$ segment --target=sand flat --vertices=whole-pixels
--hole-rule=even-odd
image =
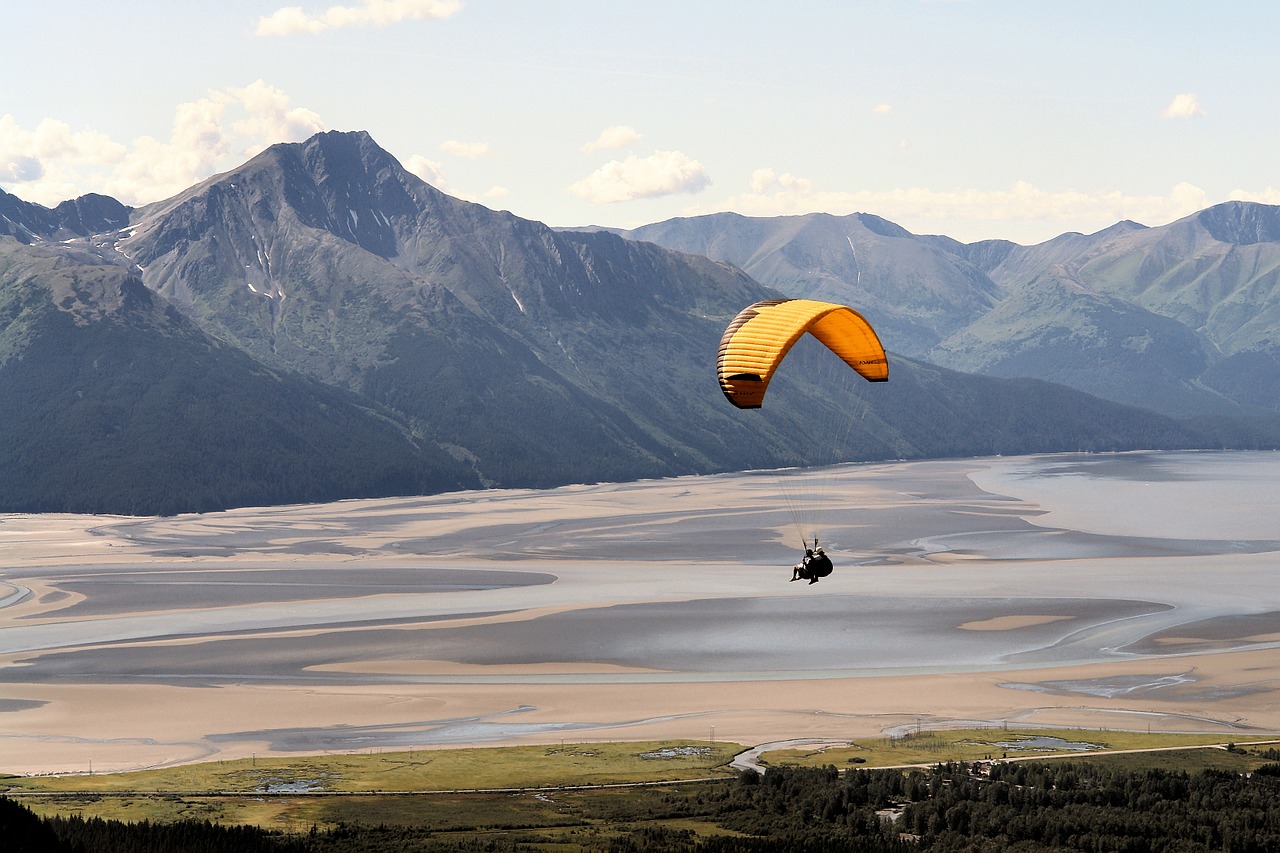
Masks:
[[[820,584],[788,583],[799,539],[773,475],[753,473],[535,491],[519,490],[255,509],[158,519],[0,515],[0,772],[47,773],[136,768],[218,757],[503,743],[709,737],[750,745],[796,737],[865,738],[911,722],[1055,725],[1237,733],[1280,730],[1280,587],[1273,580],[1280,535],[1280,489],[1224,505],[1225,513],[1260,515],[1213,525],[1202,520],[1175,539],[1164,510],[1201,486],[1208,496],[1280,472],[1280,454],[1203,454],[1034,457],[849,466],[822,475],[822,536],[837,570]]]
[[[983,631],[1001,631],[1012,630],[1046,624],[1071,618],[1063,615],[1036,615],[1029,614],[1002,616],[980,621],[964,623],[958,627],[964,630]]]

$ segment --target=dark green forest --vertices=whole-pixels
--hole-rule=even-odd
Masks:
[[[159,335],[125,322],[77,328],[70,314],[50,313],[32,328],[40,329],[22,357],[0,367],[0,505],[11,512],[107,512],[132,515],[214,511],[236,506],[330,501],[355,496],[431,493],[480,485],[463,467],[432,446],[416,445],[403,428],[347,392],[261,367],[241,352],[202,337],[186,324],[175,322],[169,334]],[[50,326],[76,330],[77,334],[49,332]]]
[[[700,853],[798,851],[869,853],[873,851],[1105,851],[1109,853],[1181,853],[1200,850],[1251,853],[1280,850],[1280,764],[1266,764],[1249,774],[1213,769],[1195,772],[1155,769],[1122,769],[1084,762],[950,763],[913,771],[780,767],[762,777],[748,771],[731,780],[658,789],[636,789],[635,795],[579,798],[543,823],[483,829],[415,823],[341,824],[335,829],[288,835],[242,826],[223,826],[201,821],[132,824],[77,816],[41,818],[14,800],[0,798],[0,836],[8,853],[258,853],[358,853],[362,851],[544,851],[548,850],[693,851]]]

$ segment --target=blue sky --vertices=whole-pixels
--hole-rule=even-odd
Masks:
[[[1277,152],[1280,91],[1280,5],[1267,2],[1036,2],[1032,0],[858,0],[782,3],[751,0],[354,0],[285,6],[275,2],[20,2],[4,11],[6,46],[0,58],[0,188],[47,206],[87,192],[103,192],[135,205],[165,198],[215,173],[233,168],[274,142],[299,141],[319,130],[366,130],[408,168],[448,193],[556,226],[596,224],[624,227],[726,209],[752,215],[871,211],[918,233],[1035,243],[1067,231],[1093,232],[1125,218],[1156,226],[1230,198],[1280,204]]]

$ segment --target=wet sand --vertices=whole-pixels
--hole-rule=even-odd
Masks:
[[[864,738],[913,722],[1050,725],[1239,733],[1280,731],[1280,487],[1280,454],[1167,454],[1036,457],[852,466],[823,477],[821,530],[837,571],[819,584],[789,583],[799,537],[774,475],[748,474],[532,491],[509,491],[257,509],[159,519],[0,515],[0,771],[25,774],[129,769],[220,757],[532,742],[711,737],[748,745],[797,737]]]

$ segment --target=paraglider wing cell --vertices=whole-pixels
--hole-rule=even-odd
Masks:
[[[857,312],[847,306],[804,299],[778,299],[755,303],[742,311],[728,326],[720,343],[718,362],[718,374],[720,385],[727,399],[739,408],[760,408],[771,378],[796,341],[805,333],[812,334],[850,367],[869,381],[886,381],[888,374],[887,359],[882,345],[869,323]]]

